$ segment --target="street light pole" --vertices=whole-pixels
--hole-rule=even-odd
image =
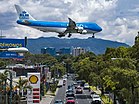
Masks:
[[[10,76],[10,104],[12,104],[12,74],[9,70]]]
[[[7,104],[7,95],[6,86],[7,82],[6,84],[7,80],[6,78],[5,80],[5,84],[4,88],[6,89],[4,89],[5,93],[4,91],[5,95],[5,104]]]

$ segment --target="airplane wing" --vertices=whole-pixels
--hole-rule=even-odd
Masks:
[[[67,18],[69,19],[69,24],[67,28],[67,30],[73,30],[77,27],[76,26],[75,20],[74,22],[71,18]]]
[[[72,33],[74,30],[75,32],[76,26],[75,20],[74,22],[71,18],[67,18],[69,19],[69,23],[67,27],[67,28],[64,33]]]
[[[69,37],[70,37],[72,32],[75,31],[76,25],[75,20],[74,22],[71,18],[67,18],[69,19],[69,23],[65,31],[57,36],[61,37],[65,36],[68,32],[69,34],[68,38]]]

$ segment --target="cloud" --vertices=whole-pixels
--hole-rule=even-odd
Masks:
[[[68,21],[68,17],[69,17],[78,22],[88,21],[91,22],[95,22],[100,25],[103,29],[103,31],[99,33],[96,34],[96,38],[108,39],[111,40],[115,41],[124,42],[130,45],[133,45],[135,36],[136,36],[139,28],[139,0],[0,0],[1,5],[0,8],[0,28],[7,37],[12,38],[25,38],[23,37],[27,36],[30,38],[37,38],[43,36],[57,36],[57,34],[55,33],[44,33],[40,31],[23,26],[21,26],[16,23],[17,15],[14,6],[14,4],[18,4],[20,5],[28,11],[34,18],[39,20],[54,21]],[[91,36],[92,34],[87,35],[83,35],[73,34],[73,38],[86,38]]]

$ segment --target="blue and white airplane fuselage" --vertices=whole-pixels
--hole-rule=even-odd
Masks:
[[[19,20],[17,20],[17,23],[21,25],[23,25],[37,29],[44,32],[55,32],[60,34],[57,36],[61,37],[64,36],[68,33],[69,33],[68,37],[72,36],[71,35],[71,33],[89,34],[93,34],[93,38],[94,36],[94,34],[98,32],[102,31],[102,28],[95,23],[88,22],[84,22],[76,23],[71,19],[69,17],[69,22],[57,22],[41,21],[36,20],[31,16],[29,16],[31,15],[20,7],[21,6],[15,5],[17,12],[19,15]]]

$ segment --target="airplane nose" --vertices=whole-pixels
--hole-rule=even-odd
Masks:
[[[19,20],[15,21],[19,24],[22,22]]]
[[[103,30],[102,29],[99,25],[98,27],[98,30],[99,32]]]

